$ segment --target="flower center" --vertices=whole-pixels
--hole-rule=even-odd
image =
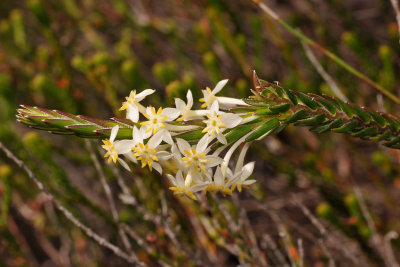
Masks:
[[[204,153],[200,153],[199,155],[195,149],[190,150],[192,151],[185,150],[186,157],[181,158],[182,161],[186,162],[185,168],[187,168],[191,166],[193,166],[194,169],[196,174],[199,168],[204,172],[205,172],[205,163],[209,162],[209,161],[205,156],[207,155]]]
[[[133,156],[137,158],[136,159],[141,161],[142,165],[142,169],[143,168],[147,165],[149,166],[150,170],[152,170],[152,162],[154,161],[158,161],[158,159],[156,155],[156,150],[151,148],[150,149],[148,144],[144,145],[143,143],[139,143],[137,146],[132,148],[133,153],[134,152]]]

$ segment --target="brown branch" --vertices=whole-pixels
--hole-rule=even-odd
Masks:
[[[63,213],[66,218],[70,221],[77,227],[84,231],[86,235],[90,237],[100,245],[109,249],[116,255],[130,263],[136,264],[140,266],[145,266],[145,264],[139,261],[135,256],[130,256],[123,251],[117,246],[107,241],[106,239],[99,235],[90,228],[77,219],[74,215],[59,202],[50,192],[36,176],[26,165],[23,161],[18,158],[0,141],[0,150],[2,150],[8,158],[12,160],[16,165],[20,167],[44,194],[53,202],[59,211]]]

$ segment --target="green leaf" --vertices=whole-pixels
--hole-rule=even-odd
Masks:
[[[385,127],[387,123],[385,119],[377,112],[370,110],[368,110],[369,113],[372,117],[374,121],[378,123],[381,127]]]
[[[327,111],[333,115],[337,115],[336,114],[337,111],[335,106],[325,99],[319,96],[313,99],[315,100],[323,106],[324,106],[324,107]]]
[[[353,112],[351,108],[348,103],[344,103],[343,101],[338,98],[335,97],[334,99],[338,104],[343,112],[347,115],[347,117],[351,119],[352,117],[353,119]]]
[[[384,143],[385,146],[392,147],[394,145],[398,144],[400,141],[400,136],[397,136],[393,138],[388,142]]]
[[[352,105],[352,109],[357,116],[361,118],[364,122],[369,123],[370,123],[371,119],[371,117],[368,112],[367,112],[362,108],[359,107],[355,105]]]
[[[292,103],[294,105],[298,105],[298,101],[296,97],[290,90],[283,88],[282,88],[284,91],[286,95]]]
[[[376,141],[376,142],[384,140],[388,140],[390,138],[391,134],[391,132],[390,131],[386,131],[382,134],[371,138],[372,141]]]
[[[266,115],[275,115],[279,114],[279,112],[270,110],[269,108],[261,108],[263,109],[258,109],[255,113],[255,115],[261,115],[259,116]]]
[[[389,123],[392,128],[393,129],[397,132],[400,128],[400,125],[398,121],[393,115],[389,114],[385,114],[385,116],[384,117],[387,122],[389,122]]]
[[[333,129],[334,132],[339,133],[348,133],[352,131],[354,129],[358,127],[359,123],[356,121],[350,121],[339,127],[340,128]]]
[[[296,126],[314,126],[322,123],[326,120],[327,116],[324,114],[318,114],[316,116],[301,120],[295,123]]]
[[[270,106],[269,109],[274,112],[281,113],[287,112],[290,108],[292,106],[288,103],[284,103],[286,104],[282,104],[274,106]]]
[[[252,141],[264,136],[270,131],[278,127],[280,124],[279,120],[276,118],[274,118],[266,122],[256,129],[254,133],[250,135],[247,139],[247,141]]]
[[[301,92],[296,91],[295,93],[297,97],[301,100],[303,104],[307,106],[313,110],[316,110],[320,105],[310,97],[307,95]]]
[[[353,133],[352,134],[353,137],[357,137],[364,138],[376,135],[378,132],[378,128],[375,126],[371,127],[369,127],[361,130],[357,132]]]
[[[184,139],[185,140],[194,140],[199,139],[205,134],[201,132],[203,131],[201,130],[193,130],[195,131],[188,132],[181,134],[175,135],[175,137]]]
[[[324,125],[318,127],[314,127],[310,129],[311,131],[319,133],[323,133],[328,131],[334,128],[335,128],[339,127],[342,123],[343,119],[341,118],[339,118],[331,122]]]
[[[290,117],[285,120],[285,123],[288,124],[296,122],[300,120],[305,119],[309,117],[309,115],[307,111],[303,109],[300,110],[296,112]]]

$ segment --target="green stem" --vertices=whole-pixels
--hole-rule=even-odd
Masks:
[[[299,39],[319,50],[322,53],[338,64],[340,66],[367,83],[386,96],[396,103],[400,104],[400,99],[389,91],[373,81],[365,75],[348,64],[342,59],[333,53],[329,51],[322,46],[303,34],[298,30],[297,30],[283,20],[274,12],[267,6],[265,4],[258,1],[254,1],[263,11],[269,15],[289,32]]]

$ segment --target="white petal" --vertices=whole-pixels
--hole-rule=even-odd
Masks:
[[[250,185],[256,182],[256,180],[247,180],[242,183],[242,184],[246,185]]]
[[[253,172],[255,164],[255,162],[250,162],[243,166],[242,171],[241,180],[243,181],[249,177]]]
[[[225,136],[221,133],[217,135],[217,138],[219,142],[225,145],[227,144],[227,141]]]
[[[150,106],[146,107],[146,114],[150,115],[154,114],[152,112],[152,108],[153,107]]]
[[[218,165],[222,163],[223,162],[223,158],[222,160],[221,158],[216,156],[209,155],[205,157],[209,160],[209,162],[205,164],[208,167],[213,167]]]
[[[239,115],[231,113],[223,113],[222,116],[222,122],[226,124],[225,128],[232,128],[237,126],[238,125],[239,125],[242,120],[242,119]]]
[[[185,182],[183,176],[182,171],[178,171],[176,177],[177,186],[182,188],[185,187]]]
[[[224,178],[220,167],[217,167],[217,168],[214,175],[214,182],[216,186],[224,185]]]
[[[126,118],[129,119],[133,122],[138,122],[139,118],[139,111],[137,106],[133,104],[134,105],[128,105],[127,110]]]
[[[216,97],[219,103],[221,109],[228,109],[237,106],[249,106],[245,102],[239,99],[228,97]]]
[[[117,159],[118,161],[126,170],[131,171],[130,168],[127,163],[123,160],[119,158]]]
[[[225,186],[228,187],[230,187],[238,181],[240,177],[240,175],[239,175],[232,177]]]
[[[229,168],[227,168],[226,171],[227,177],[233,177],[234,176],[232,170]]]
[[[148,144],[150,148],[155,148],[162,142],[164,133],[162,132],[164,131],[160,131],[158,132],[153,136],[149,139]]]
[[[203,190],[208,187],[208,186],[212,184],[213,183],[210,183],[206,182],[208,183],[197,184],[191,187],[190,186],[190,191],[194,192],[193,193]]]
[[[166,151],[160,151],[156,153],[157,158],[162,161],[168,160],[168,159],[172,157],[172,154]]]
[[[177,185],[175,177],[169,174],[166,174],[167,178],[168,178],[172,185],[177,186]]]
[[[182,112],[185,110],[185,103],[182,99],[178,98],[175,98],[175,103],[176,109],[177,109]]]
[[[121,141],[117,141],[114,143],[115,149],[118,154],[125,154],[129,152],[131,152],[131,148],[135,146],[136,144],[134,140],[119,140]]]
[[[166,121],[171,121],[176,119],[181,113],[178,109],[174,108],[167,108],[163,109],[161,114],[164,116],[168,116],[167,117]]]
[[[197,154],[198,153],[203,153],[206,149],[208,145],[209,141],[209,135],[207,134],[205,134],[199,141],[196,147]]]
[[[212,93],[215,95],[222,90],[223,87],[227,84],[228,80],[229,79],[227,79],[219,81],[213,90]]]
[[[143,138],[140,130],[137,130],[139,129],[135,126],[134,125],[133,132],[133,139],[135,144],[142,143],[143,143]]]
[[[164,129],[160,130],[164,133],[163,137],[163,141],[164,141],[168,144],[172,145],[174,143],[172,138],[171,135],[171,133],[167,130]]]
[[[119,126],[117,125],[113,127],[111,131],[110,140],[111,143],[113,143],[118,132],[119,128]]]
[[[181,155],[178,148],[174,143],[171,148],[171,151],[174,157],[175,157],[179,160],[181,157]]]
[[[190,151],[191,149],[191,147],[187,141],[183,139],[178,138],[176,141],[177,141],[177,144],[180,152],[184,155],[185,155],[185,151],[184,153],[185,149],[186,151]]]
[[[192,108],[193,104],[193,96],[191,90],[188,90],[187,95],[187,109],[190,110]]]
[[[146,140],[147,139],[152,135],[153,131],[147,131],[148,127],[149,126],[142,126],[140,129],[140,134],[142,138],[142,139]]]
[[[156,91],[153,89],[146,89],[140,93],[136,95],[135,99],[138,103],[139,102],[145,98],[147,96],[154,93]]]
[[[155,162],[152,163],[152,168],[154,169],[161,174],[162,174],[162,168],[160,164]]]
[[[208,109],[213,112],[218,112],[219,110],[219,106],[218,101],[215,100],[212,104],[210,108]]]
[[[124,154],[124,157],[133,162],[136,164],[137,164],[137,160],[136,159],[133,155],[132,153],[128,153]]]

